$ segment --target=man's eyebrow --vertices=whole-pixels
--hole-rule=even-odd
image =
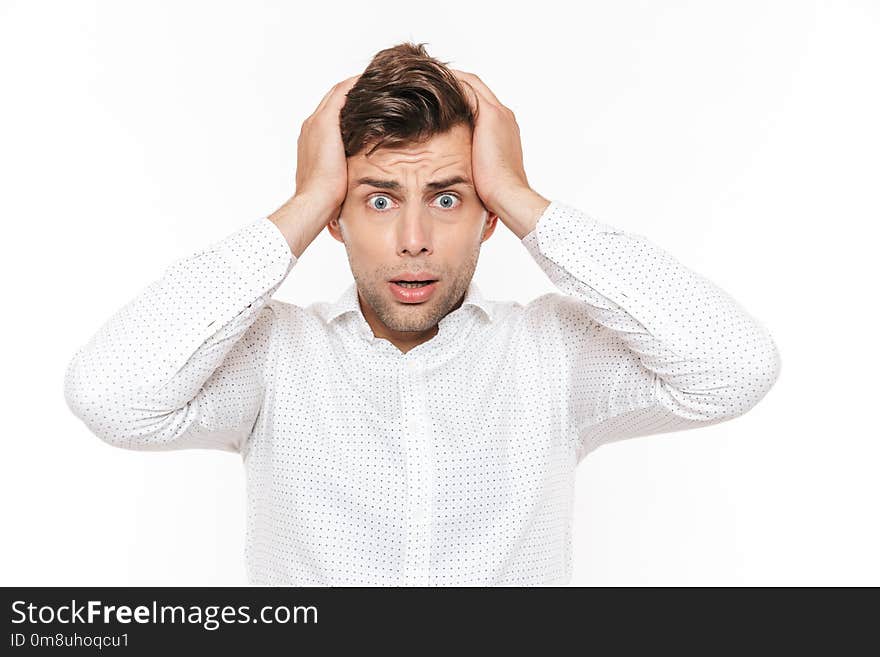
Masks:
[[[426,183],[424,187],[424,191],[432,191],[446,188],[461,184],[472,187],[473,185],[469,178],[460,175],[456,175],[451,177]],[[385,180],[368,177],[361,177],[356,180],[355,187],[365,185],[381,189],[386,189],[396,191],[400,191],[403,187],[397,180]]]

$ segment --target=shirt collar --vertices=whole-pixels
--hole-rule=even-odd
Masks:
[[[320,305],[317,309],[321,317],[328,323],[345,314],[354,312],[363,315],[358,300],[356,282],[352,281],[342,294],[333,303]],[[482,311],[491,323],[495,318],[495,311],[492,301],[486,299],[472,278],[463,299],[461,307],[471,306]]]

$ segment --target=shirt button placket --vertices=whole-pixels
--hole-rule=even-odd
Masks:
[[[406,547],[404,569],[404,584],[410,586],[430,586],[430,570],[431,506],[434,483],[433,458],[430,423],[427,411],[426,388],[423,369],[419,361],[404,359],[402,382],[402,405],[404,424],[404,445],[407,473],[406,526]]]

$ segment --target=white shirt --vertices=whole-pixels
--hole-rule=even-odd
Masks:
[[[550,585],[570,582],[573,496],[576,465],[590,452],[611,441],[711,425],[744,414],[768,392],[781,371],[778,349],[769,332],[726,293],[641,236],[616,229],[555,200],[521,242],[559,290],[526,303],[486,300],[472,280],[461,306],[441,319],[436,336],[404,353],[387,340],[375,338],[360,309],[354,281],[337,300],[302,307],[271,298],[297,261],[277,226],[263,216],[198,253],[179,261],[111,318],[75,355],[65,373],[65,397],[70,408],[101,440],[118,447],[140,450],[210,448],[239,452],[246,470],[248,514],[245,554],[249,583],[297,585]]]

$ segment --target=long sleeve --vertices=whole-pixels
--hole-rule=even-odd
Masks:
[[[607,225],[564,203],[553,201],[540,217],[534,230],[522,238],[522,243],[561,293],[542,295],[529,308],[542,330],[551,331],[564,351],[561,376],[565,383],[569,415],[578,433],[578,461],[602,444],[622,439],[707,426],[742,415],[760,401],[778,379],[781,364],[778,349],[769,331],[724,291],[645,238]]]
[[[198,253],[174,262],[162,275],[102,325],[95,335],[74,354],[65,371],[64,392],[68,406],[94,434],[111,445],[136,450],[162,450],[201,448],[240,451],[250,433],[262,402],[264,374],[274,314],[270,299],[297,261],[279,229],[264,216]]]

